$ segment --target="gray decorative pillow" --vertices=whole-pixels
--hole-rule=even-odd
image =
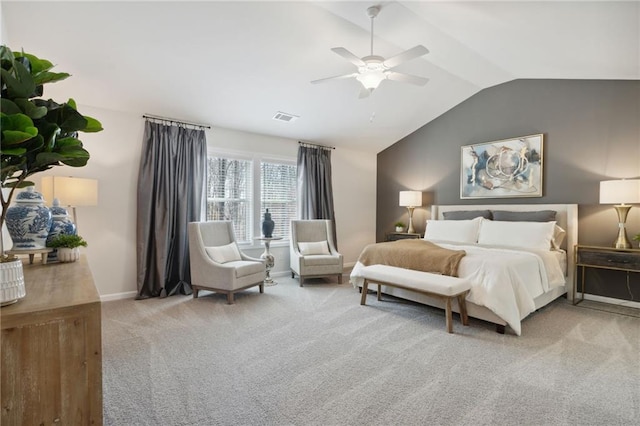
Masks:
[[[532,222],[547,222],[556,220],[556,211],[551,210],[531,211],[520,212],[514,211],[507,211],[495,210],[491,212],[493,216],[493,220],[500,221],[509,221]]]
[[[492,218],[491,211],[487,210],[471,210],[467,211],[452,211],[444,212],[443,216],[445,220],[470,220],[479,217],[485,218],[490,220]]]

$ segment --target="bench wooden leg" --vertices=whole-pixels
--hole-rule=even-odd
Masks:
[[[467,326],[468,324],[468,316],[466,308],[466,296],[468,292],[466,292],[457,296],[460,313],[462,325]]]
[[[360,304],[363,305],[367,304],[366,303],[366,301],[368,286],[368,281],[366,278],[363,283],[363,286],[361,292],[361,300]]]
[[[452,319],[451,298],[447,296],[446,301],[445,311],[446,321],[446,326],[448,333],[453,333]]]

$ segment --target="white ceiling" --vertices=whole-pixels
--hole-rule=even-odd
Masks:
[[[47,59],[57,64],[56,70],[70,72],[74,77],[46,88],[45,95],[59,100],[71,96],[80,104],[142,114],[146,113],[228,128],[368,151],[379,152],[484,88],[519,78],[602,79],[640,79],[640,2],[517,2],[448,1],[254,2],[150,2],[14,2],[2,0],[3,43]],[[375,22],[374,54],[389,57],[422,43],[431,53],[398,66],[397,70],[430,78],[425,87],[385,80],[369,98],[359,99],[359,83],[353,79],[311,85],[312,80],[356,71],[354,66],[329,50],[340,45],[359,56],[369,55],[370,22],[365,9],[376,3],[383,7]],[[296,122],[284,123],[271,119],[279,111],[301,116]]]

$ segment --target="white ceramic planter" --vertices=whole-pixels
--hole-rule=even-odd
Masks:
[[[26,296],[26,291],[24,283],[24,278],[21,260],[17,259],[15,261],[7,262],[0,262],[0,306],[5,306],[16,302],[20,299]]]
[[[78,260],[80,256],[80,251],[78,247],[74,248],[57,248],[57,257],[59,262],[67,263],[68,262],[74,262]]]
[[[404,228],[402,227],[396,226],[395,229],[396,232],[403,232],[404,230]]]

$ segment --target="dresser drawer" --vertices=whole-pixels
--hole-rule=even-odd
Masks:
[[[608,268],[614,268],[640,272],[640,256],[635,253],[620,251],[593,251],[586,249],[579,249],[577,256],[577,263],[592,266]]]

